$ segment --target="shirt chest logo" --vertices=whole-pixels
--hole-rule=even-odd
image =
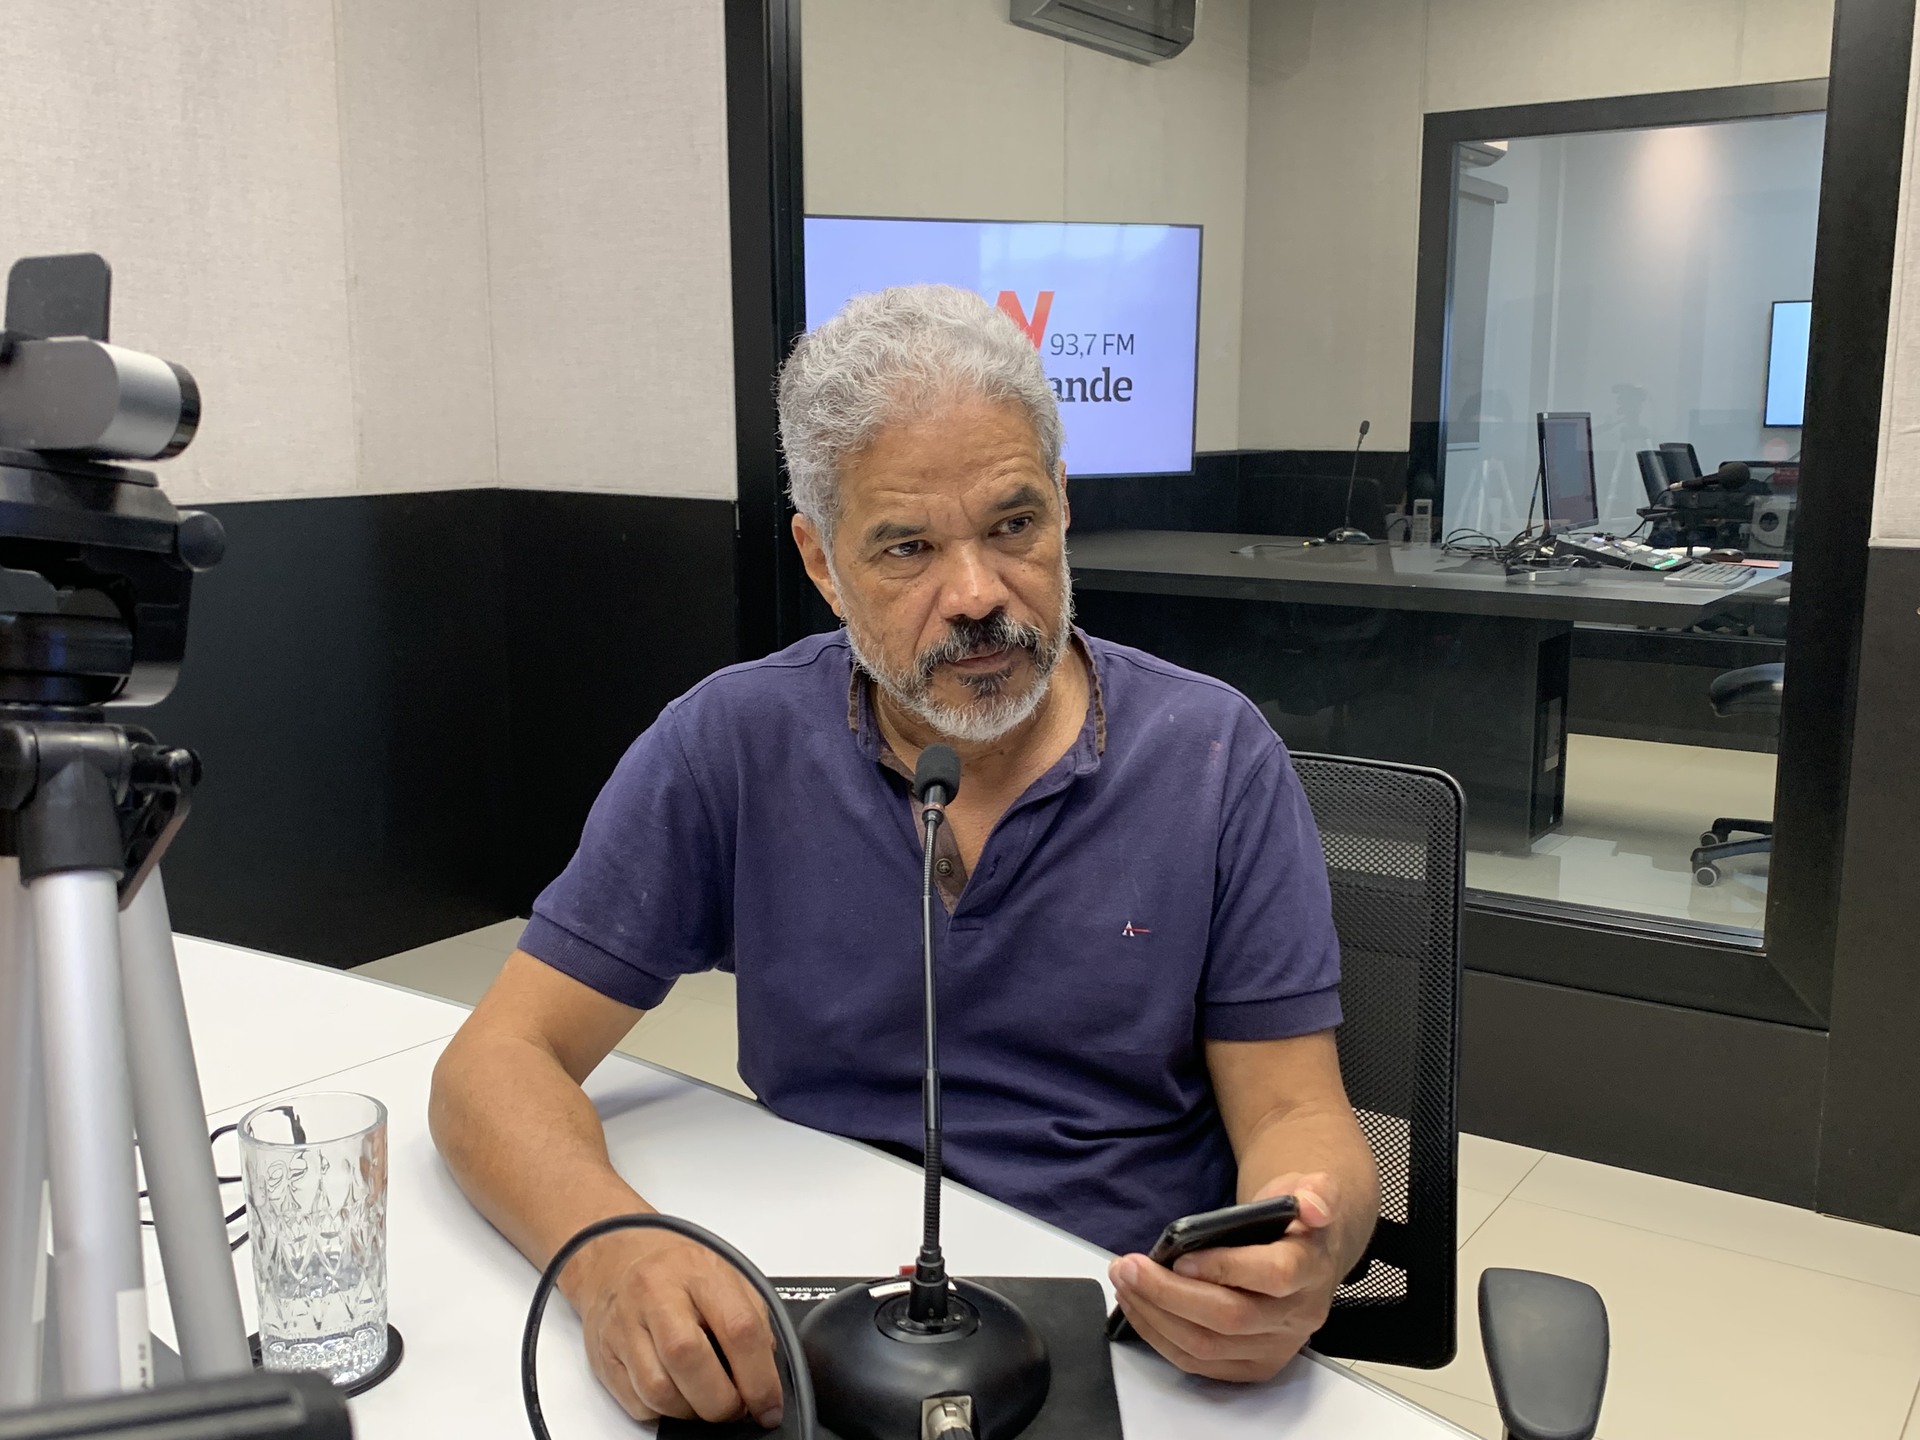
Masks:
[[[1129,921],[1123,927],[1120,935],[1124,938],[1135,938],[1148,936],[1152,933],[1150,929],[1138,926]]]

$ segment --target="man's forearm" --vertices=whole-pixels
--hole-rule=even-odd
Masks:
[[[474,1206],[534,1264],[543,1267],[566,1240],[587,1224],[613,1214],[652,1209],[611,1167],[600,1118],[590,1100],[551,1053],[518,1036],[461,1034],[449,1046],[435,1069],[429,1112],[431,1135],[456,1179]],[[576,1268],[571,1266],[560,1288],[572,1297]]]
[[[1378,1178],[1370,1148],[1349,1107],[1303,1107],[1270,1115],[1245,1146],[1239,1160],[1237,1198],[1245,1203],[1277,1176],[1324,1172],[1334,1179],[1341,1201],[1332,1229],[1329,1246],[1342,1275],[1357,1264],[1371,1238],[1378,1211]]]

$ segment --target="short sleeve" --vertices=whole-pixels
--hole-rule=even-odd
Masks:
[[[1245,1040],[1277,1039],[1312,1033],[1339,1025],[1339,946],[1332,919],[1326,865],[1317,830],[1302,787],[1282,745],[1275,741],[1225,814],[1219,842],[1214,903],[1205,980],[1202,989],[1204,1035],[1210,1039]]]
[[[673,706],[631,745],[592,807],[577,850],[564,872],[537,898],[519,948],[613,999],[641,1009],[659,1005],[679,976],[713,968],[729,953],[734,846],[717,822],[683,744],[678,706]]]

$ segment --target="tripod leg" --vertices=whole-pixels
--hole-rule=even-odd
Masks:
[[[123,993],[118,955],[118,893],[114,874],[103,870],[65,870],[40,876],[28,885],[39,961],[48,1165],[52,1181],[54,1262],[63,1391],[73,1398],[145,1387],[151,1383],[151,1356],[139,1228],[130,1081],[126,1058]]]
[[[34,1405],[40,1388],[46,1276],[45,1191],[46,1168],[38,994],[30,905],[19,880],[17,859],[0,857],[0,1148],[0,1411]]]
[[[160,873],[149,874],[118,923],[136,1127],[182,1361],[190,1380],[249,1373],[252,1368],[215,1170],[207,1142],[204,1102],[196,1069]]]

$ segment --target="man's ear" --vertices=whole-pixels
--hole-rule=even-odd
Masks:
[[[806,516],[796,513],[791,519],[791,532],[807,573],[822,597],[836,616],[845,618],[832,576],[822,538],[813,524]]]

